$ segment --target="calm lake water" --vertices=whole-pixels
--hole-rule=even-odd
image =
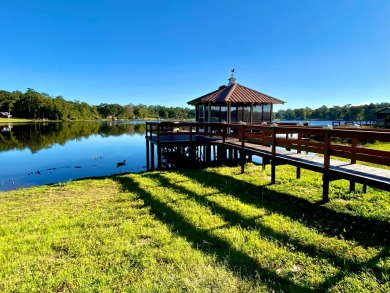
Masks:
[[[14,124],[0,124],[0,191],[60,182],[65,182],[80,178],[97,176],[146,171],[145,137],[145,121],[119,121],[117,122],[73,122]],[[332,121],[310,121],[308,125],[330,125]],[[126,160],[125,165],[117,167],[117,163]],[[303,121],[295,121],[299,123]]]
[[[86,122],[15,124],[10,125],[0,124],[0,191],[9,190],[52,183],[65,182],[84,177],[101,176],[133,172],[141,172],[146,170],[145,137],[145,122],[141,121],[121,122]],[[117,167],[117,163],[125,160],[127,164]]]

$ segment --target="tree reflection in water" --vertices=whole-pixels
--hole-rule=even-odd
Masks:
[[[36,123],[22,124],[6,125],[0,126],[0,151],[3,151],[16,149],[21,150],[28,149],[34,153],[44,148],[48,148],[55,144],[65,145],[67,141],[90,137],[92,135],[99,135],[103,137],[116,136],[120,136],[124,134],[133,135],[138,134],[143,135],[145,132],[145,123],[123,122],[69,122],[47,123]]]
[[[107,122],[70,122],[0,125],[0,191],[45,184],[73,180],[78,178],[109,175],[117,173],[138,172],[145,171],[145,123],[129,121]],[[126,160],[126,164],[117,168],[117,163]]]

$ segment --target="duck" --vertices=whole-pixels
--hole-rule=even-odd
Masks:
[[[122,161],[124,162],[117,162],[117,167],[124,166],[126,165],[126,160]]]

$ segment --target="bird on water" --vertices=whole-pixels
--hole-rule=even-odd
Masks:
[[[117,163],[117,167],[124,166],[126,166],[126,160],[122,161],[124,162],[119,162]]]

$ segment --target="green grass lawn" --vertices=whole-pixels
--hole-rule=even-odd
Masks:
[[[272,291],[281,292],[390,292],[390,193],[369,188],[366,194],[358,192],[348,193],[349,185],[346,181],[331,182],[330,202],[321,205],[322,184],[321,175],[302,169],[302,179],[295,179],[295,168],[287,166],[277,166],[277,184],[270,185],[270,171],[248,163],[245,174],[240,174],[240,168],[209,168],[205,170],[152,172],[83,180],[50,186],[45,186],[0,193],[0,292],[268,292]]]

